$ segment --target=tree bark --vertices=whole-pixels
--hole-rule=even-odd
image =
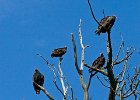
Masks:
[[[108,100],[115,100],[115,93],[116,87],[116,83],[113,72],[112,67],[112,48],[111,44],[110,31],[108,31],[108,35],[107,48],[108,57],[107,62],[107,68],[108,76],[110,84],[110,89],[109,96]]]
[[[84,90],[84,100],[89,100],[89,99],[88,96],[89,98],[88,93],[88,89],[86,87]]]

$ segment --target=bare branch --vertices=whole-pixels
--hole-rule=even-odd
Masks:
[[[104,75],[107,76],[108,76],[108,74],[102,70],[97,68],[92,67],[88,65],[85,63],[84,65],[90,69],[92,69],[94,71],[99,72]]]
[[[41,57],[46,63],[49,68],[50,68],[55,65],[49,63],[48,60],[47,60],[40,54],[35,54]]]
[[[80,69],[79,69],[77,57],[77,53],[76,46],[74,38],[74,36],[75,35],[71,34],[71,39],[73,44],[74,52],[74,56],[75,66],[78,73],[78,74],[82,75],[82,73]]]
[[[117,77],[116,80],[118,80],[120,76],[121,79],[118,81],[116,89],[116,92],[119,92],[119,96],[120,100],[124,100],[123,99],[128,97],[132,95],[134,95],[135,100],[136,100],[137,96],[138,91],[137,93],[137,91],[140,80],[138,79],[138,75],[140,75],[140,70],[139,69],[135,69],[135,71],[133,76],[130,80],[130,77],[128,73],[128,79],[127,77],[128,81],[128,84],[126,84],[126,81],[124,77],[125,77],[126,70],[127,66],[128,66],[127,61],[125,61],[124,66],[121,72]],[[128,89],[127,87],[128,85]]]
[[[63,92],[62,91],[59,87],[56,82],[56,80],[53,81],[56,87],[60,93],[64,96]]]
[[[117,81],[116,90],[116,92],[118,92],[120,88],[120,95],[119,95],[121,99],[119,100],[122,100],[123,89],[126,84],[126,83],[124,79],[126,71],[127,65],[127,61],[125,61],[124,66],[122,69],[122,70],[118,75],[115,80]],[[121,82],[123,85],[121,86],[120,87]],[[121,78],[120,80],[118,79]],[[125,83],[125,84],[124,84],[124,83]]]
[[[100,24],[96,18],[92,9],[92,7],[90,1],[91,0],[88,0],[88,2],[92,16],[94,20],[95,20],[98,25],[100,25]]]
[[[124,67],[123,66],[122,71],[120,72],[116,78],[117,82],[120,77],[121,77],[121,81],[120,79],[119,83],[123,81],[124,79],[127,66],[127,62],[125,60]]]
[[[78,34],[79,34],[80,43],[82,48],[84,48],[84,46],[82,38],[82,28],[81,30],[82,26],[82,19],[80,19],[79,28]]]
[[[53,64],[50,64],[48,60],[44,58],[41,54],[36,54],[43,59],[46,63],[49,69],[53,72],[54,76],[54,77],[58,77],[57,73],[58,74],[61,74],[57,71],[56,70],[56,69]],[[54,68],[54,69],[53,70],[53,68]],[[55,71],[56,71],[56,72],[55,73]]]
[[[33,80],[33,83],[39,87],[46,95],[50,100],[54,100],[54,99],[46,89],[42,86],[41,86],[35,82]]]
[[[140,80],[139,80],[134,84],[134,88],[130,93],[123,97],[126,98],[130,96],[136,92],[134,91],[136,91],[138,86],[140,82]]]
[[[124,42],[122,34],[121,35],[121,40],[122,38],[120,46],[118,50],[118,52],[114,61],[115,63],[117,61],[121,50],[124,46]]]
[[[93,76],[92,73],[89,78],[89,80],[87,85],[87,89],[88,91],[91,83],[91,80]]]
[[[71,92],[71,100],[74,100],[74,94],[72,86],[68,83],[67,83],[70,88]]]
[[[126,84],[125,80],[124,82],[123,80],[122,85],[120,88],[120,95],[119,93],[120,100],[123,100],[123,93],[124,87]]]
[[[127,56],[121,60],[117,62],[113,62],[115,63],[112,65],[116,65],[121,63],[125,61],[126,59],[127,61],[129,57],[130,58],[133,53],[132,51],[129,55],[125,55]]]
[[[80,40],[81,48],[82,48],[81,61],[81,65],[80,70],[83,70],[84,66],[84,57],[85,47],[83,43],[82,36],[81,25],[82,27],[82,20],[80,18],[79,28],[79,32],[78,32]]]
[[[89,46],[84,46],[83,42],[82,41],[81,25],[82,22],[80,18],[79,30],[78,34],[79,32],[80,43],[82,48],[81,61],[81,66],[79,70],[79,68],[77,58],[76,46],[74,38],[74,36],[75,35],[71,34],[72,43],[73,43],[74,52],[74,56],[75,66],[80,78],[81,85],[84,91],[84,100],[88,100],[88,91],[87,86],[84,80],[83,74],[84,62],[84,58],[85,48]]]
[[[98,79],[102,85],[108,88],[110,88],[110,87],[105,85],[97,75],[97,77]]]
[[[85,89],[86,85],[84,81],[82,70],[79,69],[77,60],[77,56],[76,47],[73,34],[71,34],[71,38],[73,43],[74,50],[74,54],[75,66],[79,75],[81,83],[83,89]]]
[[[92,16],[96,23],[101,26],[105,28],[104,29],[108,30],[103,26],[102,26],[96,18],[92,9],[92,7],[90,1],[91,0],[88,0],[88,2]]]
[[[64,79],[63,75],[64,77],[63,72],[61,68],[61,63],[63,59],[64,58],[60,58],[59,60],[58,67],[60,74],[60,80],[62,87],[63,91],[64,99],[66,99],[67,91],[68,87],[65,87],[64,80]]]

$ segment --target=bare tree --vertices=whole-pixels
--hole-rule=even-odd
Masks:
[[[139,72],[140,67],[137,68],[132,76],[132,78],[128,77],[128,83],[129,85],[127,89],[123,87],[127,86],[126,85],[126,81],[124,77],[127,75],[125,73],[128,66],[128,63],[127,63],[134,51],[135,51],[134,48],[131,48],[127,50],[126,51],[125,59],[124,57],[122,60],[118,60],[118,57],[120,53],[121,49],[123,49],[124,43],[123,39],[122,38],[122,42],[118,51],[118,55],[117,53],[116,58],[113,62],[112,46],[111,41],[111,30],[106,30],[107,32],[107,42],[106,46],[107,50],[107,63],[105,67],[106,69],[106,71],[105,71],[101,69],[97,69],[92,67],[85,63],[84,58],[84,53],[82,55],[82,59],[83,57],[81,64],[91,69],[96,71],[96,73],[99,72],[103,75],[108,78],[109,82],[109,87],[110,91],[109,93],[108,100],[115,100],[116,95],[118,95],[120,99],[121,100],[130,96],[133,95],[135,96],[135,100],[136,100],[137,96],[138,93],[139,95],[138,87],[140,79],[138,79],[139,74],[140,76],[140,70]],[[117,76],[113,75],[115,74],[114,69],[113,71],[115,65],[117,65],[121,64],[122,62],[124,65],[122,70]],[[73,34],[72,35],[72,40],[74,49],[74,53],[75,63],[76,69],[78,69],[77,59],[76,54],[77,56],[76,47]],[[90,3],[90,0],[88,0],[88,2],[92,16],[93,16],[93,18],[97,24],[105,28],[105,27],[100,24],[96,18],[92,9],[92,7]],[[79,35],[81,41],[82,37],[82,35]],[[88,100],[88,96],[87,98],[84,98],[84,100]],[[101,80],[99,81],[105,86]],[[86,94],[86,91],[84,91],[84,94]],[[81,46],[84,51],[83,47],[85,46]],[[89,85],[90,83],[91,81],[89,81]],[[81,82],[81,84],[83,83],[85,82]],[[83,44],[82,43],[82,42],[79,43]],[[78,73],[80,72],[79,70]],[[81,33],[80,31],[79,33]],[[94,76],[93,74],[92,76]],[[91,80],[91,78],[89,79]],[[83,73],[82,74],[83,76]]]
[[[78,29],[79,41],[82,49],[81,53],[80,66],[78,63],[79,60],[78,55],[77,48],[75,40],[74,35],[75,34],[71,33],[71,39],[73,47],[74,57],[74,61],[76,70],[78,74],[81,86],[83,90],[83,92],[84,100],[89,100],[91,99],[89,95],[89,89],[92,83],[91,82],[92,78],[94,77],[98,79],[105,88],[106,86],[109,90],[108,96],[108,100],[115,100],[117,97],[119,100],[123,100],[130,97],[130,96],[134,96],[134,100],[140,99],[138,96],[140,95],[139,85],[140,81],[139,77],[140,75],[140,67],[139,65],[133,66],[134,68],[133,74],[130,75],[128,71],[130,66],[129,67],[129,62],[136,49],[132,47],[128,47],[125,51],[124,45],[124,41],[121,33],[121,36],[122,40],[120,44],[120,46],[117,53],[113,55],[112,50],[111,29],[107,30],[96,18],[93,11],[92,7],[90,3],[90,0],[88,0],[89,7],[93,18],[98,25],[103,27],[106,31],[107,38],[106,45],[104,48],[106,48],[106,52],[107,56],[106,64],[105,66],[101,68],[97,68],[90,65],[85,62],[85,56],[86,48],[90,46],[84,44],[83,42],[82,31],[82,22],[81,18],[80,21]],[[72,100],[76,99],[77,100],[78,99],[74,97],[74,92],[72,87],[65,77],[63,71],[61,67],[61,65],[63,58],[60,57],[58,63],[58,67],[56,67],[52,64],[49,63],[42,55],[38,54],[46,63],[49,68],[52,72],[54,77],[54,85],[58,91],[62,94],[63,98],[63,100],[68,100],[68,99]],[[54,100],[54,97],[43,87],[35,83],[46,95],[50,100]],[[84,69],[93,69],[91,70],[95,72],[93,73],[89,73],[88,81],[86,83],[85,78],[85,76]],[[116,67],[118,67],[118,65],[121,70],[117,75],[114,69]],[[98,73],[99,73],[104,76],[104,80],[100,79],[100,77],[98,77]],[[123,53],[125,55],[124,58],[120,59],[118,58],[123,56],[119,53]],[[107,80],[108,84],[103,83]],[[60,83],[57,82],[57,80],[60,80]],[[68,92],[69,90],[71,93],[70,95]],[[112,57],[115,56],[115,58]]]

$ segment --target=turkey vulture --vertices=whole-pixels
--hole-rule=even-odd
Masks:
[[[61,57],[66,53],[67,49],[66,45],[64,48],[58,48],[53,50],[51,56],[52,57]]]
[[[103,66],[105,63],[105,59],[103,53],[101,53],[100,57],[99,57],[92,63],[92,67],[96,68],[100,69],[99,68],[103,67]],[[89,69],[89,73],[90,73],[94,70],[91,69]]]
[[[34,74],[33,74],[33,87],[34,87],[34,89],[36,91],[36,94],[40,94],[40,91],[41,89],[35,83],[37,83],[38,85],[43,86],[44,83],[44,75],[39,72],[36,68]],[[35,83],[34,82],[35,82]]]
[[[113,26],[116,18],[116,16],[108,16],[104,17],[101,21],[99,26],[98,24],[98,27],[96,31],[94,32],[99,35],[101,34],[99,33],[104,33],[111,30],[112,26]]]

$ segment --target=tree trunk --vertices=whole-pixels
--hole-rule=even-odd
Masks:
[[[86,89],[88,88],[84,89],[84,100],[89,100],[88,95],[88,89]]]
[[[114,90],[110,88],[109,99],[107,100],[115,100],[115,91]],[[115,89],[116,89],[116,88],[115,87]]]
[[[110,84],[110,89],[109,96],[108,100],[115,100],[115,96],[116,84],[117,82],[115,80],[113,71],[112,66],[112,48],[110,35],[110,31],[108,31],[108,35],[107,48],[108,57],[107,62],[107,68],[108,76]]]

